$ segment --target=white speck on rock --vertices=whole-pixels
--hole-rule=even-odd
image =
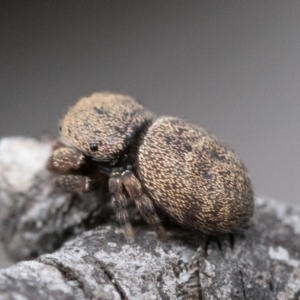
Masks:
[[[287,263],[289,265],[293,267],[297,267],[300,266],[300,262],[294,259],[291,259],[289,253],[285,248],[279,246],[277,247],[270,247],[269,250],[269,255],[271,259],[283,261]]]
[[[206,260],[204,261],[205,267],[205,268],[203,272],[206,275],[210,277],[215,277],[215,266],[211,264],[208,260]]]
[[[281,293],[280,291],[277,295],[277,300],[289,300],[290,299],[287,293],[285,293],[281,291]]]
[[[271,247],[269,249],[269,255],[271,259],[279,260],[284,261],[288,261],[290,259],[288,251],[284,248],[279,246],[280,247],[275,248]]]
[[[213,282],[215,275],[215,266],[210,263],[209,261],[205,260],[204,261],[204,270],[200,272],[200,283],[203,288],[211,286],[213,283]],[[219,290],[215,292],[217,293],[220,292]]]

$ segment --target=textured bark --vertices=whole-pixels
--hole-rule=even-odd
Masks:
[[[168,223],[168,240],[164,243],[158,241],[154,232],[143,222],[133,206],[130,207],[131,221],[134,225],[136,240],[130,244],[125,241],[115,222],[113,211],[109,202],[106,188],[98,192],[81,195],[63,194],[55,185],[53,176],[45,168],[45,162],[50,154],[51,146],[49,141],[21,138],[9,138],[0,140],[0,210],[1,238],[8,254],[15,260],[20,262],[9,268],[0,270],[0,299],[206,299],[300,299],[300,211],[266,199],[257,199],[256,215],[249,230],[230,237],[208,238],[198,233],[183,230]]]

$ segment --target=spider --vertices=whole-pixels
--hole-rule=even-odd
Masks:
[[[58,173],[57,182],[65,191],[81,193],[92,189],[93,185],[103,181],[103,176],[108,178],[108,187],[118,220],[127,240],[134,239],[134,232],[129,220],[126,207],[128,198],[132,199],[143,217],[156,231],[159,238],[165,240],[166,233],[156,212],[157,207],[184,227],[200,231],[206,234],[219,234],[230,233],[248,225],[254,211],[254,196],[251,182],[244,164],[237,157],[233,151],[201,127],[178,118],[169,116],[156,118],[153,113],[146,109],[135,99],[129,96],[104,92],[100,92],[80,99],[66,114],[60,122],[60,138],[48,161],[48,168],[52,171]],[[77,170],[90,170],[82,175],[73,175]]]

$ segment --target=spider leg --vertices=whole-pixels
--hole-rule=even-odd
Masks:
[[[55,146],[54,145],[52,154],[48,160],[47,164],[47,168],[51,171],[55,173],[61,174],[65,174],[75,170],[79,169],[81,165],[85,163],[85,158],[83,154],[78,150],[75,148],[68,147],[64,146]]]
[[[134,232],[130,223],[129,222],[129,218],[128,213],[126,208],[127,204],[127,199],[125,193],[124,195],[122,179],[120,173],[112,173],[111,177],[109,179],[109,190],[111,194],[111,196],[112,202],[115,208],[117,220],[118,220],[124,233],[126,240],[133,240],[134,238]]]
[[[146,220],[148,224],[154,227],[160,240],[166,240],[166,234],[165,230],[161,224],[160,220],[158,216],[155,211],[155,208],[151,200],[143,191],[141,185],[139,181],[131,171],[127,170],[122,173],[122,180],[125,187],[130,197],[135,201],[136,205],[140,212]]]
[[[91,190],[93,187],[93,180],[85,176],[77,175],[61,175],[59,176],[58,176],[56,181],[57,183],[63,191],[68,192],[73,192],[82,193]]]

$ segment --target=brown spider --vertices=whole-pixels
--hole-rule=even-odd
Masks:
[[[225,146],[215,137],[200,127],[174,117],[162,117],[157,119],[136,100],[128,96],[109,93],[95,93],[78,101],[62,119],[60,128],[61,137],[48,162],[48,169],[61,174],[57,179],[59,185],[66,191],[84,192],[91,189],[93,182],[99,183],[104,176],[109,177],[109,189],[118,220],[124,232],[126,239],[133,239],[134,233],[128,219],[127,198],[133,199],[140,212],[149,224],[154,227],[160,239],[165,239],[165,231],[155,210],[155,206],[159,207],[168,215],[185,227],[209,234],[229,233],[248,225],[254,210],[254,197],[251,183],[244,165],[229,148]],[[90,170],[78,175],[71,174],[77,170]]]

